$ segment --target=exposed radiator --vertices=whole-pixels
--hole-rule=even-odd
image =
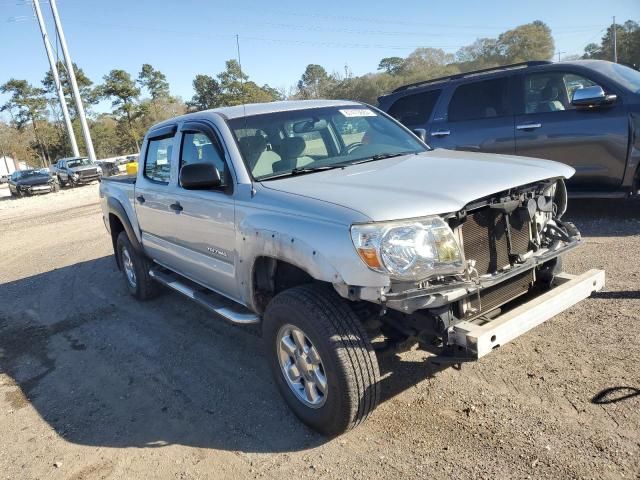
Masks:
[[[470,213],[461,226],[462,239],[465,258],[475,260],[477,273],[481,275],[495,272],[510,265],[509,245],[507,235],[507,215],[499,211],[486,207]],[[512,250],[513,254],[525,254],[529,248],[531,222],[521,221],[516,214],[511,214],[510,219]]]

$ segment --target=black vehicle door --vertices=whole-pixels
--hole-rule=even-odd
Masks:
[[[629,124],[625,107],[620,96],[613,104],[579,109],[571,105],[572,94],[578,89],[599,84],[585,75],[568,70],[523,74],[519,78],[519,105],[516,117],[516,151],[518,155],[555,160],[568,164],[576,169],[576,174],[566,183],[575,189],[603,190],[614,189],[620,186],[624,175],[627,155]],[[599,83],[606,93],[614,93],[609,86]]]
[[[510,82],[510,77],[503,77],[460,84],[455,88],[447,105],[441,112],[436,112],[435,117],[430,125],[428,142],[432,147],[479,152],[488,152],[510,154],[515,153],[514,132],[514,122]]]

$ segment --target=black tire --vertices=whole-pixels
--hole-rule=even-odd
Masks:
[[[288,405],[303,422],[313,429],[327,436],[335,436],[354,428],[366,419],[380,402],[379,369],[377,359],[365,331],[349,305],[329,285],[317,284],[308,284],[295,287],[280,293],[269,303],[264,314],[263,331],[267,355],[277,386]],[[280,365],[278,353],[278,334],[286,324],[301,329],[319,353],[327,383],[327,394],[321,407],[312,408],[298,398],[286,380]]]
[[[116,249],[118,257],[118,264],[124,276],[127,287],[131,295],[137,299],[143,301],[151,299],[157,296],[160,291],[160,286],[150,277],[149,272],[152,262],[134,249],[125,231],[123,231],[118,234],[116,245]],[[135,275],[135,279],[132,283],[129,278],[125,266],[125,251],[127,252],[132,264]]]
[[[536,277],[538,285],[544,290],[548,290],[552,288],[554,280],[557,274],[561,273],[563,268],[563,261],[562,257],[557,257],[541,265],[538,269],[536,273]]]
[[[64,187],[68,184],[64,181],[59,177],[58,178],[58,182],[61,187]]]

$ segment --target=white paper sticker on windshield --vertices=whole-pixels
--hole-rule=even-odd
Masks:
[[[358,117],[370,117],[377,116],[376,113],[368,109],[361,108],[359,109],[341,109],[339,110],[342,115],[349,118]]]

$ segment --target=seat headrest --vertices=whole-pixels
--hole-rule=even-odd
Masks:
[[[250,168],[254,167],[261,154],[265,151],[267,146],[266,141],[262,135],[254,135],[240,138],[238,143],[241,152],[245,159],[249,164]]]
[[[287,137],[282,140],[280,145],[282,158],[286,159],[299,158],[304,151],[306,147],[306,143],[304,139],[300,137]]]
[[[541,100],[544,101],[552,101],[558,99],[559,94],[559,90],[553,85],[548,84],[542,89],[541,94]]]

